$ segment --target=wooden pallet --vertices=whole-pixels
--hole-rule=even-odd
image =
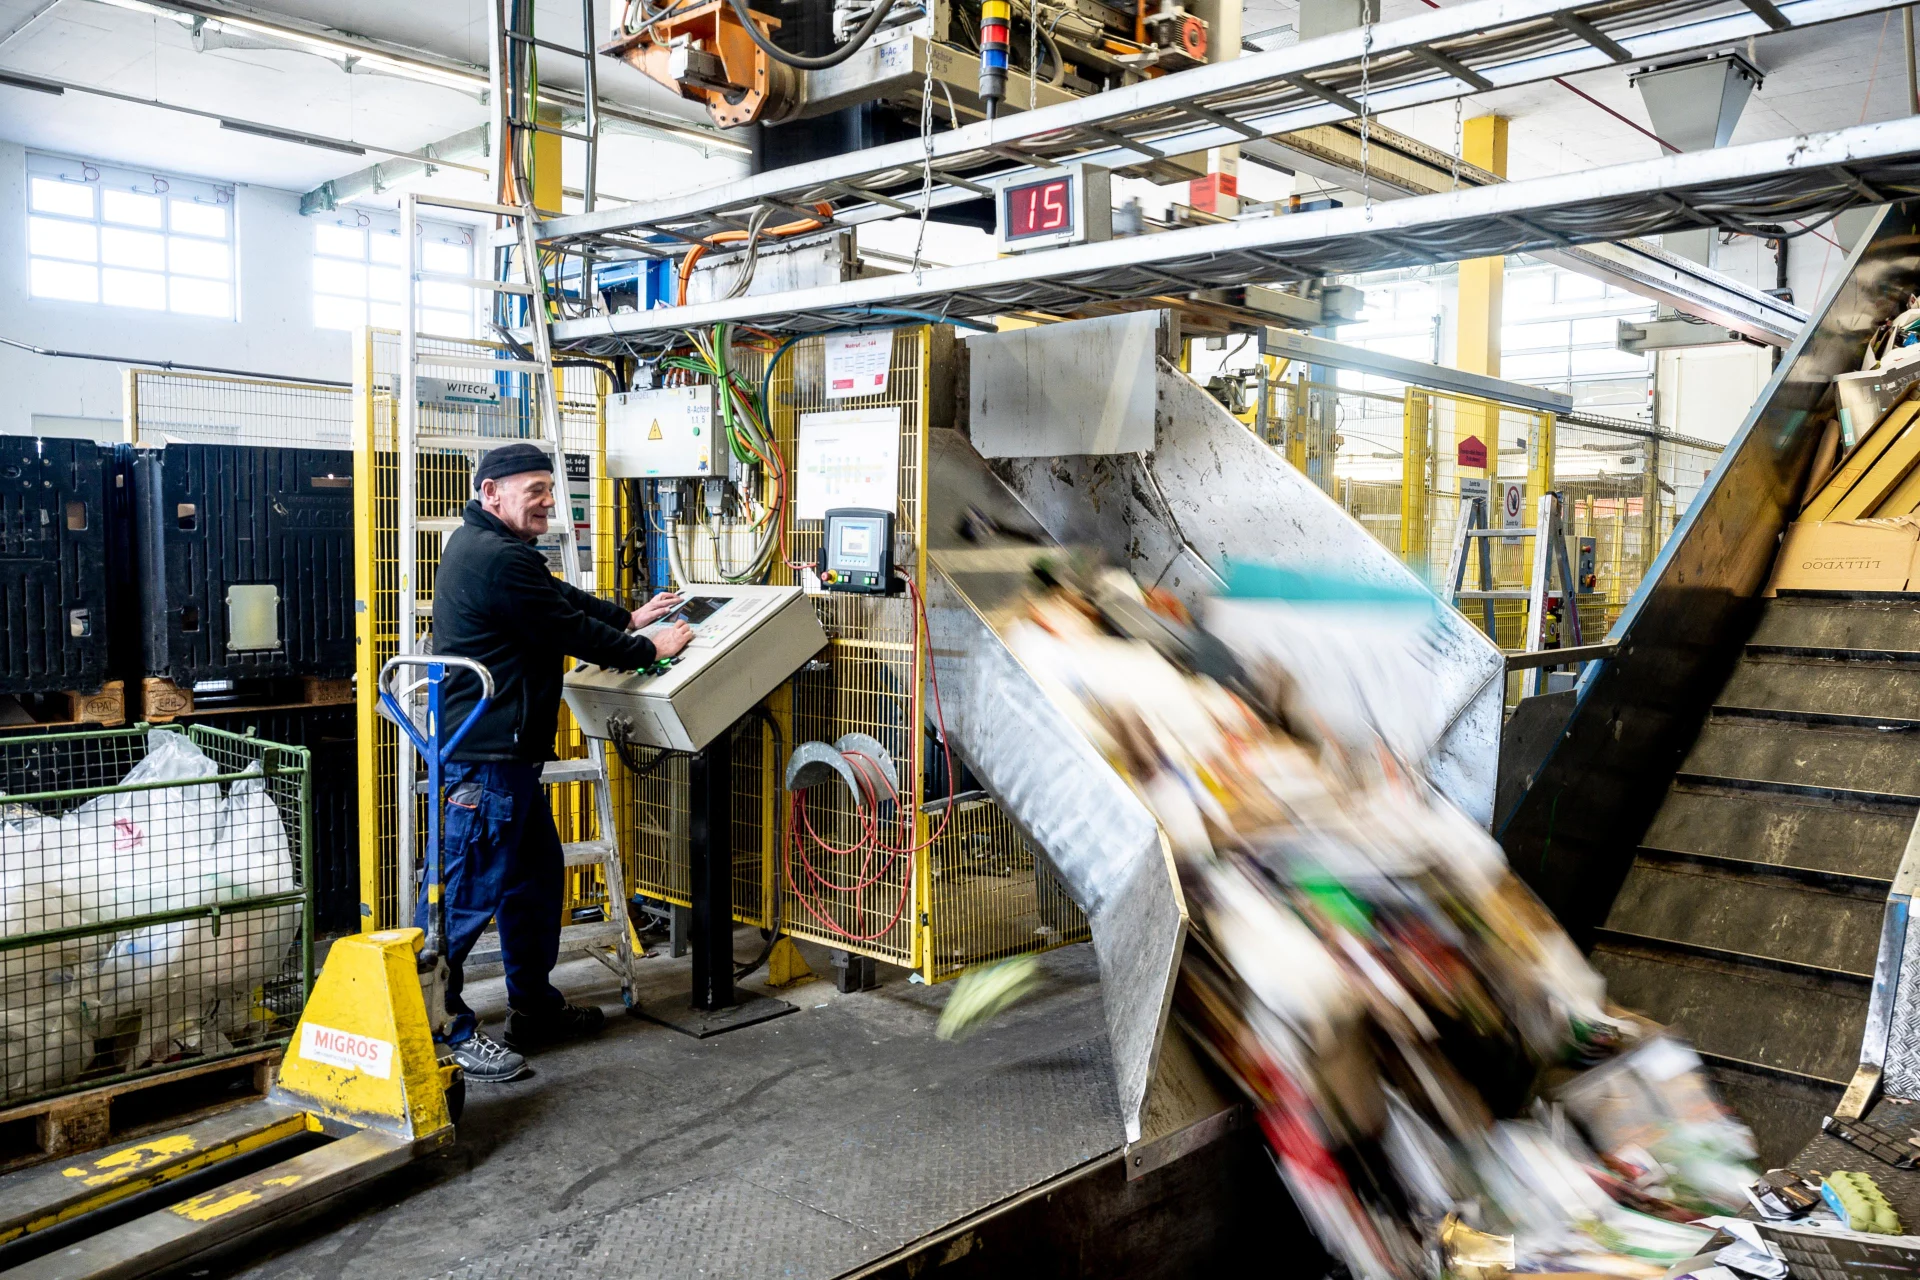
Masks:
[[[161,723],[203,715],[213,715],[252,711],[274,711],[351,704],[354,700],[352,678],[330,679],[307,677],[267,682],[256,696],[196,708],[192,687],[183,687],[163,677],[147,677],[142,679],[141,700],[143,718],[150,722]]]
[[[126,724],[126,702],[124,681],[105,682],[98,691],[90,693],[68,691],[37,695],[0,695],[0,731],[25,730],[86,726],[115,727]]]
[[[174,1128],[265,1097],[273,1085],[284,1049],[276,1047],[198,1064],[0,1110],[0,1172],[134,1138],[160,1130]]]

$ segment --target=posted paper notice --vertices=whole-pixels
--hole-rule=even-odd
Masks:
[[[891,331],[882,333],[830,335],[825,338],[825,370],[826,394],[829,399],[882,394],[887,388],[893,339]]]
[[[894,512],[897,508],[900,414],[898,407],[803,413],[798,422],[796,505],[796,519],[821,519],[829,509],[864,508]]]

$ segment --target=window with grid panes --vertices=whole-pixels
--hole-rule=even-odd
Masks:
[[[397,219],[350,215],[347,219],[317,222],[314,231],[313,288],[314,324],[320,328],[349,329],[365,326],[400,329],[405,257]],[[419,325],[423,333],[462,338],[474,337],[476,293],[463,285],[426,281],[421,283]],[[474,276],[472,231],[457,225],[421,221],[420,267],[424,271],[468,278]]]
[[[27,158],[28,280],[30,297],[224,319],[236,319],[234,188],[187,178],[165,176],[30,152]]]

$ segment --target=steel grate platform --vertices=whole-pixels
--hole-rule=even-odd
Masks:
[[[1019,1087],[995,1077],[929,1095],[911,1108],[888,1102],[848,1118],[838,1139],[815,1149],[774,1149],[731,1172],[701,1177],[445,1274],[444,1280],[542,1280],[580,1275],[613,1276],[643,1259],[647,1276],[832,1277],[943,1227],[957,1214],[990,1205],[1114,1149],[1120,1124],[1104,1042],[1084,1043],[1007,1065]]]
[[[1040,956],[1043,982],[1031,997],[964,1042],[938,1042],[932,1030],[952,985],[909,984],[897,969],[876,990],[843,996],[825,979],[781,991],[799,1013],[704,1042],[617,1013],[618,986],[590,959],[562,965],[554,981],[572,999],[606,1006],[610,1024],[600,1037],[535,1056],[532,1079],[471,1091],[454,1146],[371,1190],[360,1204],[275,1236],[271,1258],[255,1252],[207,1272],[260,1280],[383,1280],[502,1277],[829,1277],[881,1260],[905,1245],[1079,1168],[1107,1167],[1123,1136],[1091,948],[1076,945]],[[647,1005],[686,1000],[687,960],[643,961],[638,994]],[[486,1021],[505,1009],[500,979],[484,979],[468,991]],[[816,973],[829,973],[826,949],[802,944]],[[736,947],[745,956],[758,934],[743,930]]]

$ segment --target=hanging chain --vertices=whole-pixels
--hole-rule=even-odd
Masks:
[[[1037,89],[1039,69],[1038,56],[1039,41],[1038,36],[1039,13],[1037,0],[1029,0],[1028,13],[1030,36],[1028,74],[1029,78],[1029,110],[1035,109],[1037,103]]]
[[[928,56],[922,90],[922,103],[920,127],[923,150],[923,177],[917,235],[910,270],[917,278],[920,271],[926,231],[931,208],[934,106],[934,89],[933,58]]]
[[[1455,101],[1454,142],[1451,168],[1452,176],[1452,190],[1457,190],[1460,178],[1460,168],[1463,158],[1463,115],[1464,99],[1456,96]]]
[[[1374,24],[1369,20],[1364,29],[1361,61],[1360,114],[1360,162],[1363,185],[1363,205],[1368,222],[1372,220],[1371,199],[1371,177],[1369,164],[1370,144],[1370,57],[1374,39]]]

